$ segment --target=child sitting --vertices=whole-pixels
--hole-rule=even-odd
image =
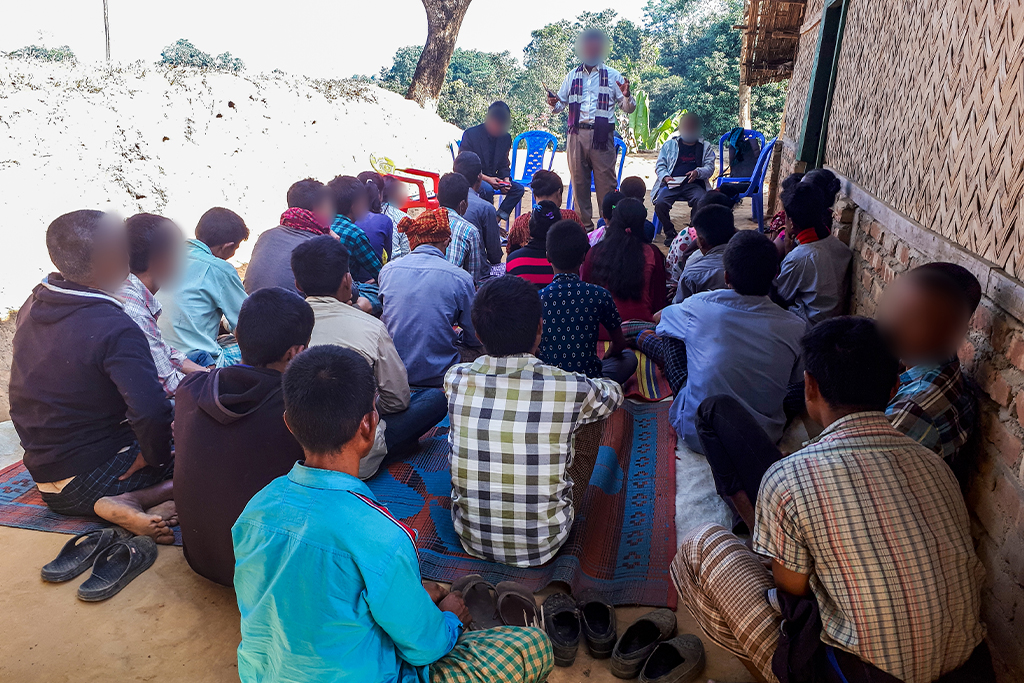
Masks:
[[[374,171],[365,171],[358,174],[357,179],[363,183],[368,199],[368,212],[356,223],[366,234],[375,252],[383,264],[388,262],[392,257],[395,227],[391,219],[384,213],[383,196],[385,185],[383,177]]]
[[[668,282],[670,289],[676,289],[683,270],[690,257],[698,250],[696,231],[692,225],[677,234],[671,242],[666,259],[666,265],[668,276]],[[698,211],[706,206],[717,205],[733,210],[735,203],[725,194],[716,190],[712,190],[704,194],[691,214],[691,218]]]
[[[530,184],[533,201],[535,205],[543,201],[551,201],[558,207],[562,207],[564,186],[562,179],[556,172],[541,169],[535,172]],[[508,242],[506,250],[508,255],[529,243],[530,239],[530,233],[529,224],[532,213],[525,213],[517,217],[513,222],[508,234]],[[580,218],[574,210],[561,208],[560,213],[561,219],[574,221],[582,225]]]
[[[624,401],[620,385],[608,379],[592,379],[542,363],[535,355],[542,336],[541,300],[534,286],[519,277],[505,276],[485,284],[477,294],[472,313],[474,326],[488,353],[473,362],[454,366],[444,378],[449,402],[453,522],[467,554],[523,568],[547,563],[565,542],[574,520],[574,478],[569,468],[582,472],[576,483],[583,489],[588,483],[595,462],[574,463],[574,434],[580,426],[608,417]]]
[[[636,199],[643,203],[647,195],[647,188],[643,179],[638,176],[631,176],[622,180],[620,186],[620,191],[625,197]],[[656,229],[653,223],[649,220],[645,219],[644,230],[644,239],[648,242],[653,242],[656,233]]]
[[[377,281],[383,262],[373,246],[368,236],[357,224],[369,211],[370,205],[365,185],[357,178],[350,176],[337,176],[327,184],[335,193],[337,214],[330,228],[350,254],[353,277],[358,284],[355,291],[356,296],[366,298],[371,304],[369,311],[376,316],[381,315],[382,305]]]
[[[614,210],[619,201],[625,197],[620,191],[613,191],[606,194],[601,203],[600,208],[600,216],[597,225],[593,231],[589,233],[589,241],[591,246],[596,246],[605,236],[608,223],[610,223]]]
[[[162,289],[157,297],[164,310],[159,322],[164,339],[173,347],[183,352],[199,365],[223,367],[237,363],[240,357],[237,345],[232,334],[219,335],[222,320],[231,334],[237,323],[239,310],[247,295],[237,271],[227,260],[233,257],[241,243],[249,237],[249,230],[240,216],[225,208],[214,207],[203,214],[196,227],[196,238],[186,241],[185,263],[174,289]]]
[[[503,627],[461,635],[471,618],[460,594],[421,581],[414,531],[394,518],[357,476],[361,460],[372,449],[378,416],[374,408],[375,383],[371,368],[357,352],[335,346],[319,346],[298,355],[284,374],[285,421],[304,451],[304,459],[253,497],[232,529],[235,563],[234,584],[241,620],[241,643],[238,649],[238,674],[243,683],[269,680],[342,683],[434,681],[444,683],[469,680],[541,683],[552,669],[553,655],[547,637],[538,629]]]
[[[728,243],[736,231],[732,209],[723,206],[709,205],[696,211],[692,220],[697,236],[697,243],[700,253],[689,256],[680,276],[673,303],[679,303],[696,293],[726,288],[723,256]]]
[[[532,283],[540,289],[551,283],[553,276],[553,269],[546,256],[546,241],[549,228],[560,219],[560,211],[553,202],[545,201],[538,204],[530,214],[530,228],[531,240],[529,244],[509,254],[506,266],[508,274],[518,276]]]

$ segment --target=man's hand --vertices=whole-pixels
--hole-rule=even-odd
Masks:
[[[557,106],[559,102],[559,97],[548,94],[547,98],[547,102],[549,106],[553,108]]]
[[[133,463],[125,473],[119,477],[119,481],[125,481],[138,471],[148,466],[148,464],[140,451]]]
[[[438,603],[438,608],[442,611],[451,612],[456,615],[464,626],[468,626],[471,622],[472,618],[460,592],[456,591],[450,593]]]
[[[699,171],[696,169],[689,172],[685,175],[687,182],[692,183],[700,181]]]
[[[495,188],[498,188],[506,186],[510,183],[497,177],[484,175],[483,174],[482,179]]]
[[[188,359],[184,359],[181,370],[185,375],[195,372],[207,372],[210,370],[208,367],[202,366]]]
[[[449,595],[449,591],[438,583],[429,581],[426,581],[422,583],[425,590],[426,590],[432,601],[436,605],[440,603],[443,599]]]
[[[631,89],[630,82],[628,78],[623,77],[623,81],[620,85],[620,89],[624,97],[629,98],[631,95]]]

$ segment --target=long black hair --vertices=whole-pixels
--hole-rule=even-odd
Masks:
[[[593,249],[592,280],[609,290],[616,298],[634,301],[641,300],[644,286],[644,277],[646,258],[645,254],[644,227],[647,216],[646,209],[641,201],[633,198],[624,198],[617,202],[604,237]]]
[[[818,189],[822,194],[824,201],[821,224],[817,230],[818,237],[823,239],[831,234],[833,215],[833,209],[841,184],[836,175],[828,169],[815,169],[805,174],[801,181],[802,184],[808,184]]]
[[[538,205],[532,210],[529,222],[529,227],[531,238],[531,242],[536,242],[539,247],[546,248],[546,239],[549,228],[555,223],[561,220],[561,213],[559,207],[552,201],[545,200],[538,203]]]
[[[370,211],[373,213],[382,213],[382,198],[385,187],[385,182],[383,178],[380,174],[373,171],[365,171],[358,174],[357,178],[363,183],[366,188],[370,205]]]

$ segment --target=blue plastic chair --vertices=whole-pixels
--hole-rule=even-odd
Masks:
[[[621,184],[622,177],[627,151],[626,145],[621,138],[615,137],[615,152],[618,157],[618,165],[616,187],[617,190]],[[574,208],[573,183],[571,179],[570,180],[566,207],[571,210]],[[591,192],[596,193],[596,187],[593,177],[591,173]],[[598,213],[600,213],[600,208],[603,198],[597,198]]]
[[[719,162],[719,171],[718,175],[720,180],[724,177],[736,182],[748,182],[751,178],[743,177],[726,176],[725,169],[725,144],[729,137],[728,133],[721,135],[719,142],[719,152],[718,156]],[[763,150],[766,144],[765,136],[759,131],[748,129],[744,129],[744,133],[741,142],[750,140],[752,138],[757,139],[759,143],[759,149]]]
[[[538,130],[530,130],[516,136],[512,143],[511,174],[513,181],[525,187],[529,186],[535,173],[540,169],[548,170],[552,169],[558,142],[556,136],[546,131]],[[517,165],[520,149],[520,145],[525,142],[526,146],[524,151],[525,155],[521,177],[516,177]],[[515,216],[519,216],[521,212],[521,202],[516,208]],[[498,188],[494,188],[494,193],[496,197],[503,194]]]
[[[455,159],[458,154],[461,147],[461,139],[449,141],[448,148],[452,157],[453,165],[455,160]]]
[[[737,204],[749,196],[752,201],[752,218],[758,222],[758,231],[764,233],[764,220],[763,187],[768,167],[777,138],[772,138],[762,149],[755,166],[752,177],[748,179],[728,177],[719,177],[716,183],[716,190],[726,184],[749,182],[747,190],[734,198]]]

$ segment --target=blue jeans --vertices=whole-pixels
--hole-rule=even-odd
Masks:
[[[505,220],[513,213],[525,194],[525,188],[520,184],[515,182],[511,182],[511,186],[504,192],[502,200],[497,210],[498,216],[500,220]],[[481,181],[480,187],[477,194],[483,199],[489,203],[493,203],[495,192],[493,187],[485,181]]]
[[[402,412],[380,415],[386,423],[385,440],[387,445],[388,455],[382,463],[381,468],[416,450],[420,438],[448,415],[448,402],[445,394],[441,389],[426,388],[424,389],[413,389],[409,407]]]

